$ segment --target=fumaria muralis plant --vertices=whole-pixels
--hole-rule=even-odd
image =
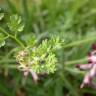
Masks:
[[[24,76],[26,76],[30,73],[31,73],[34,80],[35,81],[39,80],[38,79],[38,74],[42,74],[47,73],[47,74],[54,73],[56,70],[56,65],[58,61],[58,60],[55,53],[56,50],[62,48],[63,40],[62,40],[57,36],[52,36],[47,39],[42,40],[41,43],[38,44],[34,35],[33,34],[31,38],[32,42],[31,40],[32,43],[28,45],[29,44],[24,45],[24,43],[22,43],[18,36],[18,35],[22,30],[23,32],[24,27],[24,23],[22,21],[21,17],[16,14],[14,15],[8,17],[10,17],[8,22],[7,23],[7,27],[8,27],[10,32],[7,32],[4,28],[0,27],[0,32],[1,30],[0,37],[1,37],[0,40],[0,47],[5,45],[6,44],[5,41],[6,39],[10,38],[16,41],[20,46],[19,46],[16,48],[20,51],[16,51],[15,58],[16,56],[16,62],[19,63],[17,66],[18,69],[24,72]],[[4,14],[2,13],[0,13],[0,19],[1,21],[4,17]],[[26,40],[25,40],[27,42],[31,42]]]

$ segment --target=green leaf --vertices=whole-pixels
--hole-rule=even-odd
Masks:
[[[19,32],[23,31],[24,27],[24,23],[23,25],[21,17],[16,14],[11,16],[10,15],[10,19],[8,23],[9,30],[17,33],[18,32]]]
[[[26,45],[31,46],[33,46],[36,42],[36,36],[33,34],[26,34],[22,36],[22,40],[25,41]]]
[[[4,13],[0,13],[0,20],[2,20],[4,16]]]
[[[4,46],[5,44],[5,38],[4,34],[0,33],[0,47]]]
[[[23,22],[22,24],[20,24],[18,28],[18,32],[19,32],[23,31],[24,27],[24,26]]]

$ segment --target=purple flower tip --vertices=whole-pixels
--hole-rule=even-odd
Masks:
[[[93,50],[96,50],[96,43],[93,43],[91,47]]]
[[[77,64],[75,67],[79,69],[80,68],[80,64]]]
[[[88,63],[93,63],[91,59],[88,59]]]

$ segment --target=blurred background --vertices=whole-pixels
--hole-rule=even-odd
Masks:
[[[60,50],[56,52],[58,59],[58,69],[54,74],[46,75],[41,75],[39,76],[40,80],[39,79],[38,84],[35,84],[30,75],[29,75],[27,79],[24,79],[23,73],[17,70],[18,69],[10,68],[10,64],[15,65],[16,63],[15,59],[11,50],[16,46],[12,40],[8,40],[5,47],[0,48],[0,96],[96,96],[96,90],[88,87],[81,89],[80,90],[80,85],[82,82],[85,72],[80,71],[75,68],[75,65],[79,63],[86,63],[86,57],[88,52],[91,51],[91,46],[96,40],[96,0],[0,0],[0,6],[5,13],[6,15],[6,21],[8,17],[8,15],[17,14],[21,16],[25,24],[25,27],[23,32],[19,36],[21,39],[26,41],[30,36],[30,34],[35,34],[36,38],[42,40],[51,36],[51,35],[55,35],[60,36],[60,38],[64,39],[65,43],[64,44],[65,47]],[[0,26],[2,26],[7,30],[4,21],[0,22]],[[96,81],[95,79],[94,82]]]

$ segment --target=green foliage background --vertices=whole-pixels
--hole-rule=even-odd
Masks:
[[[0,0],[0,6],[5,14],[5,18],[0,21],[0,45],[4,47],[0,47],[0,96],[96,96],[96,90],[89,88],[80,89],[80,85],[82,81],[83,77],[85,73],[77,70],[75,67],[76,64],[81,63],[86,63],[86,55],[90,49],[91,44],[96,41],[96,0]],[[32,79],[31,75],[29,75],[27,79],[24,79],[22,72],[13,67],[17,65],[17,63],[14,57],[14,51],[18,45],[17,44],[12,38],[8,39],[7,38],[3,38],[2,32],[2,28],[6,29],[9,33],[14,34],[14,33],[9,31],[8,27],[6,25],[5,21],[8,21],[9,15],[14,15],[12,14],[16,14],[20,15],[25,25],[23,32],[19,33],[18,37],[25,45],[29,45],[33,44],[34,38],[34,36],[39,45],[43,40],[48,39],[52,36],[59,36],[63,41],[64,39],[64,43],[61,49],[55,52],[58,59],[58,68],[56,72],[52,74],[46,75],[48,74],[42,75],[40,75],[39,78],[38,84],[35,84]],[[18,31],[16,26],[13,31],[15,30]],[[5,44],[5,46],[2,45]]]

